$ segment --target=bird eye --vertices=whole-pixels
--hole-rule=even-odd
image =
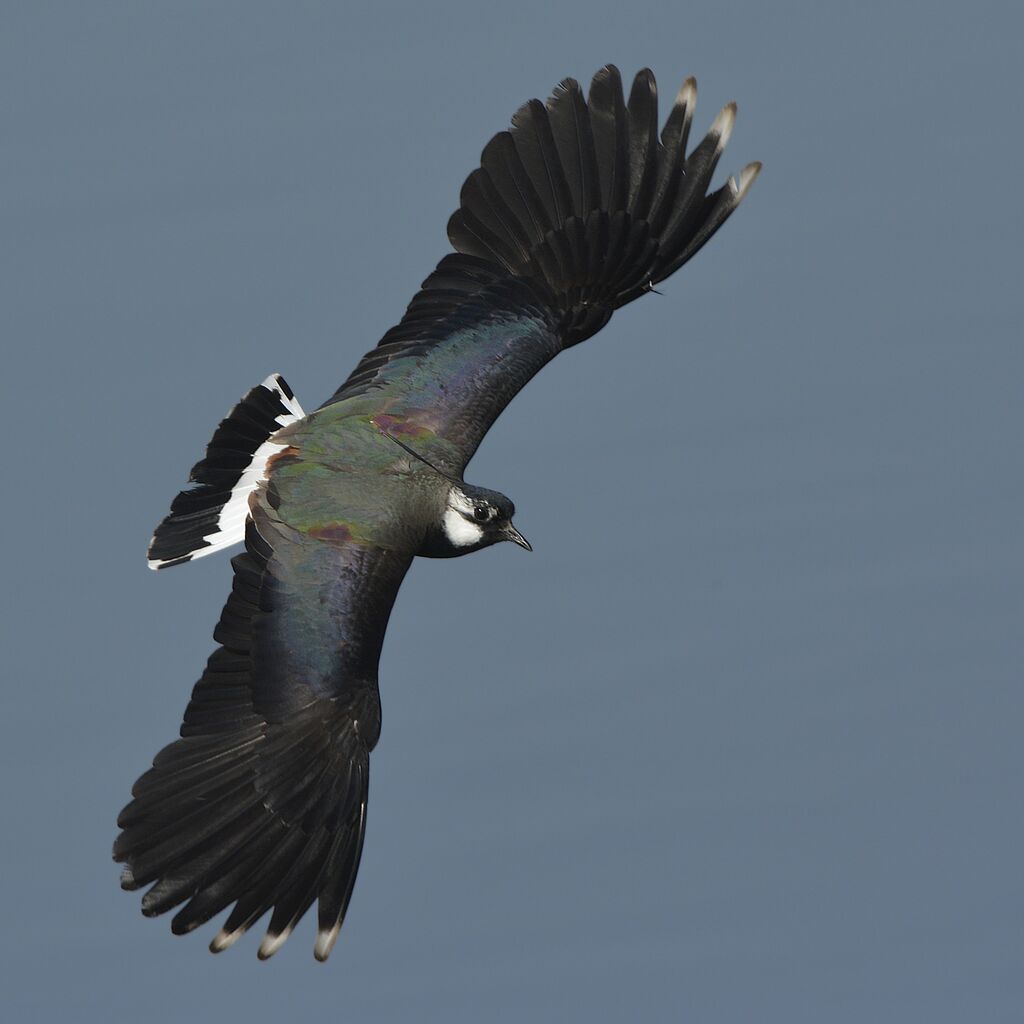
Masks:
[[[490,511],[488,507],[484,506],[476,506],[474,509],[474,519],[478,522],[485,522],[489,520],[490,516]]]

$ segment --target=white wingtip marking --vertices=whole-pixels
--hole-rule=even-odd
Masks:
[[[737,202],[742,200],[756,179],[761,170],[762,166],[761,161],[755,161],[745,166],[740,173],[738,185],[736,188],[736,198]]]
[[[682,85],[677,95],[676,104],[684,106],[687,112],[688,118],[692,116],[693,111],[696,105],[697,95],[697,83],[695,78],[691,76],[686,79]]]
[[[292,928],[287,926],[281,933],[274,935],[267,933],[262,941],[257,953],[259,960],[266,960],[273,956],[282,946],[291,934]]]
[[[317,960],[324,963],[328,958],[334,946],[340,932],[341,925],[339,921],[331,929],[318,932],[314,950],[314,955]]]
[[[222,928],[213,939],[210,944],[209,948],[211,953],[220,953],[231,947],[244,933],[245,929],[238,929],[232,932],[227,932]]]
[[[716,158],[725,148],[731,135],[735,122],[737,111],[737,106],[735,102],[730,102],[720,111],[712,125],[709,134],[718,135],[718,141],[716,147]]]

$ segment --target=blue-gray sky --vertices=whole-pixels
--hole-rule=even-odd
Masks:
[[[1024,1018],[1024,824],[1021,817],[1024,634],[1022,260],[1020,12],[1010,3],[568,2],[556,4],[5,3],[0,32],[0,246],[6,418],[2,827],[2,1004],[25,1020],[341,1019],[348,1021],[1018,1021]],[[700,80],[699,129],[731,98],[741,111],[720,175],[760,158],[766,169],[734,220],[663,291],[620,312],[603,334],[556,361],[511,405],[472,464],[469,479],[510,493],[535,555],[506,545],[467,559],[415,565],[400,595],[380,669],[385,729],[374,760],[367,846],[348,922],[327,968],[313,963],[309,920],[271,964],[258,964],[253,937],[218,959],[204,951],[209,932],[178,940],[119,889],[109,849],[131,782],[176,730],[230,580],[226,557],[155,575],[144,567],[145,542],[227,407],[271,371],[282,372],[308,407],[318,405],[392,322],[445,249],[444,226],[463,178],[521,101],[609,62],[653,69],[667,98],[691,72]]]

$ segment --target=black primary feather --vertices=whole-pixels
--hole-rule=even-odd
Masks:
[[[343,541],[325,543],[304,533],[305,497],[325,497],[310,481],[297,504],[298,525],[290,525],[280,498],[285,480],[314,481],[305,472],[315,467],[334,475],[312,420],[282,432],[287,440],[307,429],[315,454],[310,464],[276,432],[304,415],[280,377],[250,392],[219,426],[205,457],[193,470],[194,488],[179,495],[154,538],[151,555],[160,566],[225,546],[245,524],[246,552],[233,559],[234,583],[214,634],[218,644],[192,694],[177,741],[164,748],[134,787],[114,850],[127,889],[149,886],[142,907],[149,916],[176,910],[171,928],[184,933],[229,910],[210,948],[223,951],[268,912],[272,916],[258,955],[272,956],[313,903],[318,902],[317,958],[329,954],[350,900],[365,836],[370,754],[380,730],[377,664],[391,606],[415,551]],[[636,75],[626,102],[618,70],[609,65],[594,76],[586,101],[577,82],[565,78],[547,102],[529,101],[484,149],[480,166],[467,178],[448,228],[453,247],[423,284],[402,318],[362,360],[326,406],[360,396],[359,417],[377,411],[442,443],[431,449],[416,441],[417,456],[456,480],[501,409],[548,360],[599,331],[616,309],[645,293],[696,254],[738,206],[761,167],[754,163],[713,193],[707,190],[735,119],[735,104],[725,106],[706,137],[686,154],[697,88],[685,81],[659,137],[656,86],[649,70]],[[371,474],[352,486],[369,488],[360,498],[375,499]]]
[[[609,64],[593,77],[588,97],[591,122],[601,183],[602,209],[612,213],[625,208],[628,199],[629,143],[628,114],[623,101],[621,79],[617,68]]]
[[[600,191],[596,156],[588,109],[579,85],[573,78],[563,80],[557,87],[547,104],[550,125],[572,199],[572,212],[576,218],[583,218],[600,204]]]
[[[710,197],[706,190],[734,119],[734,103],[723,110],[707,136],[687,158],[686,149],[696,96],[695,81],[685,81],[659,137],[656,84],[649,69],[637,73],[626,103],[618,70],[609,64],[593,77],[587,101],[575,80],[563,79],[545,105],[534,99],[515,112],[510,129],[495,136],[484,148],[480,168],[469,176],[461,193],[461,205],[449,221],[449,239],[459,255],[445,257],[413,300],[404,317],[360,363],[326,405],[378,389],[417,408],[417,388],[438,379],[447,365],[464,373],[466,359],[478,359],[482,365],[474,394],[446,393],[448,408],[432,411],[433,421],[449,416],[453,428],[440,434],[461,447],[466,461],[510,397],[558,351],[583,341],[605,325],[614,310],[648,291],[694,255],[736,208],[761,166],[752,164]],[[459,331],[500,331],[500,326],[531,320],[538,325],[535,342],[519,341],[519,366],[511,386],[507,363],[494,371],[503,375],[500,387],[490,371],[497,362],[493,345],[479,344],[473,354],[460,348]]]
[[[171,927],[178,934],[191,931],[234,903],[234,909],[210,946],[215,953],[227,948],[268,911],[273,914],[259,952],[264,959],[279,949],[302,914],[319,898],[321,927],[315,951],[320,960],[328,956],[351,896],[365,831],[370,751],[376,743],[380,720],[375,668],[390,608],[411,556],[311,542],[273,523],[261,509],[247,527],[245,553],[233,558],[234,584],[214,634],[219,644],[192,694],[177,741],[164,748],[133,788],[133,801],[121,811],[114,858],[124,863],[122,887],[133,890],[148,886],[142,910],[149,917],[179,908]],[[311,624],[325,640],[324,677],[332,682],[328,691],[305,675],[308,657],[295,641]],[[342,591],[342,600],[359,602],[352,610],[330,604],[336,581],[347,573],[356,581],[372,577],[377,588],[364,598],[356,591]],[[343,645],[330,637],[331,630],[345,629]]]
[[[634,80],[628,103],[629,143],[629,188],[628,211],[634,219],[649,220],[649,206],[659,166],[658,148],[659,144],[658,133],[657,87],[653,75],[649,70],[638,72]]]

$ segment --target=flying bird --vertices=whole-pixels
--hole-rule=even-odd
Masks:
[[[506,540],[530,550],[513,523],[514,503],[501,493],[465,482],[463,472],[490,426],[513,397],[548,361],[602,329],[617,308],[650,291],[695,255],[740,204],[761,168],[754,162],[713,192],[708,186],[734,125],[736,104],[724,106],[705,137],[686,154],[697,91],[692,77],[683,84],[659,135],[655,79],[648,69],[636,74],[627,101],[615,66],[598,71],[586,97],[575,80],[562,80],[546,103],[533,99],[487,144],[447,226],[451,246],[396,324],[324,404],[307,414],[279,374],[254,387],[225,418],[150,543],[149,566],[165,568],[245,542],[233,560],[233,586],[213,635],[218,645],[192,692],[178,739],[159,752],[119,817],[113,858],[123,864],[122,888],[145,891],[142,913],[152,917],[177,908],[171,931],[186,934],[231,907],[209,948],[220,953],[271,911],[258,956],[273,956],[315,901],[318,905],[317,960],[329,957],[352,894],[366,829],[370,753],[380,737],[378,662],[393,601],[414,557],[457,557]]]

